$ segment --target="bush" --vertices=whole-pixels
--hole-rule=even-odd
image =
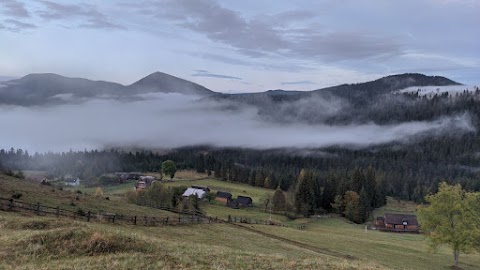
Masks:
[[[23,194],[19,192],[14,192],[11,197],[13,198],[11,199],[20,199],[21,198]]]
[[[20,179],[24,179],[25,177],[24,173],[22,172],[24,171],[18,171],[15,175],[16,178]]]
[[[78,208],[76,212],[77,215],[82,216],[86,216],[86,214],[84,210],[80,208]]]

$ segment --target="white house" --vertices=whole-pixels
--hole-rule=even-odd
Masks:
[[[69,178],[65,179],[65,185],[70,186],[79,186],[80,184],[80,179],[78,178]]]
[[[193,195],[197,196],[197,198],[202,199],[203,199],[206,193],[206,191],[202,189],[194,188],[189,188],[181,195],[184,197],[189,197]]]

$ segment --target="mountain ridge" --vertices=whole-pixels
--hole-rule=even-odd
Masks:
[[[195,95],[201,97],[220,99],[225,99],[250,103],[260,103],[271,98],[273,101],[296,100],[319,94],[323,95],[327,94],[349,99],[363,99],[373,95],[383,94],[413,86],[432,86],[459,85],[459,83],[442,76],[429,76],[417,73],[406,73],[386,76],[373,81],[351,84],[344,84],[307,91],[284,90],[280,89],[254,93],[228,94],[215,92],[199,84],[161,72],[156,71],[131,84],[127,85],[101,80],[95,80],[67,77],[53,73],[33,73],[18,79],[0,82],[0,104],[17,105],[23,106],[57,104],[76,102],[91,98],[112,98],[128,100],[142,94],[151,93],[178,93],[186,95]]]

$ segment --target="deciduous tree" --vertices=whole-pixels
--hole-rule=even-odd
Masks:
[[[176,171],[177,171],[175,163],[171,160],[167,160],[162,163],[162,172],[170,177],[172,180],[175,175]]]
[[[454,267],[458,269],[459,257],[461,252],[467,253],[480,248],[480,193],[465,192],[459,184],[453,186],[443,182],[439,186],[439,191],[435,194],[426,196],[425,200],[429,205],[422,207],[418,210],[418,215],[421,227],[427,234],[431,247],[435,250],[440,246],[446,244],[453,250]]]

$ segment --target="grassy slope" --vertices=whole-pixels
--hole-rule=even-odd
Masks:
[[[331,218],[317,221],[308,225],[306,230],[302,231],[295,231],[294,233],[289,229],[279,227],[253,226],[256,229],[276,236],[280,236],[316,247],[339,251],[363,260],[372,261],[397,269],[450,269],[447,267],[453,263],[451,252],[447,247],[441,248],[437,254],[429,253],[429,249],[423,235],[390,233],[375,231],[371,231],[365,232],[364,225],[350,224],[344,220],[339,218]],[[469,255],[461,254],[460,265],[464,269],[477,269],[480,264],[480,254],[475,254]]]
[[[145,215],[152,216],[168,214],[171,215],[171,213],[155,209],[125,203],[113,200],[107,200],[103,197],[97,197],[92,195],[80,194],[73,191],[59,190],[49,186],[44,186],[34,182],[14,178],[3,175],[0,175],[0,197],[6,198],[10,198],[14,192],[18,192],[22,193],[20,200],[32,203],[40,203],[53,207],[57,206],[64,209],[72,210],[76,210],[80,208],[86,211],[104,212],[129,215]]]
[[[208,215],[216,217],[227,218],[229,215],[238,217],[261,220],[270,220],[277,222],[286,222],[287,218],[283,215],[273,214],[270,217],[270,214],[264,211],[260,204],[262,196],[267,193],[273,196],[274,191],[273,190],[260,187],[255,187],[245,184],[222,181],[211,179],[204,179],[202,180],[179,180],[179,181],[164,183],[168,186],[183,186],[190,187],[191,185],[208,186],[213,193],[220,191],[230,192],[235,198],[239,195],[251,197],[255,206],[254,208],[233,209],[226,207],[224,203],[215,202],[203,205],[202,208],[206,213]]]
[[[323,254],[253,232],[229,225],[207,225],[172,227],[140,227],[100,224],[84,223],[63,219],[56,219],[41,217],[27,217],[11,213],[0,212],[0,269],[97,269],[101,268],[130,269],[385,269],[384,266],[359,260],[351,260]],[[43,224],[46,228],[33,230],[39,224]]]
[[[306,268],[333,269],[378,267],[383,269],[387,266],[396,269],[446,269],[452,264],[451,253],[448,248],[441,248],[438,254],[431,254],[422,235],[399,234],[370,231],[365,233],[364,226],[351,224],[340,218],[313,220],[303,219],[294,223],[310,222],[305,231],[272,226],[248,225],[244,228],[219,224],[208,226],[153,228],[87,224],[94,231],[114,231],[123,235],[138,235],[154,242],[156,252],[164,255],[143,254],[138,258],[125,254],[109,254],[86,259],[60,259],[69,267],[91,263],[93,268],[102,266],[112,259],[121,267],[128,268],[124,265],[151,263],[158,267],[175,268],[176,263],[187,268],[205,268],[209,261],[219,269],[228,268]],[[258,198],[264,192],[269,190],[215,180],[184,181],[169,183],[167,185],[207,185],[214,190],[219,189],[231,191],[236,196],[238,191]],[[217,204],[206,206],[208,213],[219,216],[232,213],[253,218],[268,219],[268,215],[256,209],[236,210]],[[414,213],[416,204],[389,199],[387,206],[377,209],[375,215],[380,215],[387,212]],[[480,254],[466,255],[462,254],[460,262],[463,269],[475,269],[480,263]],[[336,253],[351,256],[359,259],[354,261],[346,260],[342,257],[332,257],[315,253],[315,251],[328,254]],[[28,199],[51,196],[48,189],[37,195],[38,190],[29,191],[36,194],[27,195]],[[40,258],[28,260],[32,269],[34,264],[43,263],[47,269],[49,264]],[[8,233],[1,235],[0,242],[7,241],[16,242]],[[2,176],[0,176],[0,195],[10,184],[2,182]],[[117,207],[125,209],[138,206],[117,203]],[[12,181],[14,187],[18,187],[18,180],[8,178],[8,182]],[[102,199],[94,202],[100,205],[111,203]],[[54,197],[50,200],[66,203],[61,197]],[[13,215],[0,212],[0,216],[6,216],[10,219]],[[10,229],[14,236],[18,229]],[[0,231],[9,226],[2,226],[0,221]],[[22,231],[22,233],[34,233],[30,231]],[[365,262],[375,262],[373,266]],[[326,265],[325,259],[332,264]],[[3,253],[0,248],[0,260]],[[258,252],[258,259],[253,259]],[[19,223],[27,221],[19,219]]]

